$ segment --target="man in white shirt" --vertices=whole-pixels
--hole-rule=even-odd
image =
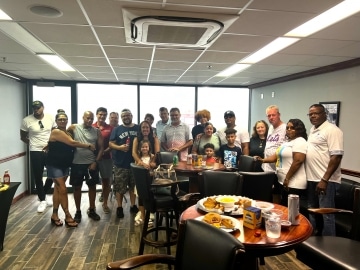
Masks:
[[[24,118],[20,130],[20,139],[29,146],[31,169],[33,175],[38,196],[40,203],[36,211],[40,213],[44,212],[47,206],[52,206],[52,202],[50,200],[46,200],[46,192],[50,189],[53,182],[52,179],[47,179],[44,186],[43,179],[44,166],[46,165],[46,154],[42,149],[47,145],[51,131],[55,124],[53,117],[48,114],[44,114],[44,104],[40,101],[35,101],[32,104],[33,112],[34,113]]]
[[[161,139],[162,133],[165,127],[166,126],[170,124],[170,120],[168,111],[166,107],[160,107],[159,111],[159,115],[161,119],[156,124],[156,134],[159,140]],[[165,149],[161,146],[160,145],[160,150],[163,151],[165,151]]]
[[[308,147],[306,159],[307,192],[308,196],[308,208],[334,208],[336,191],[341,183],[341,161],[344,154],[343,141],[343,132],[335,125],[327,121],[327,113],[322,104],[312,104],[309,109],[309,120],[313,126],[310,130],[308,140]],[[334,214],[326,214],[321,216],[323,217],[323,226],[322,235],[336,236],[335,225],[335,218]],[[310,214],[309,218],[316,233],[316,222],[314,214]]]
[[[236,119],[235,114],[233,111],[229,110],[224,113],[224,120],[227,126],[218,130],[217,133],[221,141],[221,145],[227,144],[225,130],[230,128],[235,129],[237,130],[236,134],[235,145],[241,148],[243,156],[244,155],[249,155],[249,145],[250,139],[248,131],[241,129],[238,126],[237,128],[235,123]]]

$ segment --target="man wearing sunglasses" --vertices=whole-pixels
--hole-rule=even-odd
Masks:
[[[43,182],[43,174],[46,158],[46,153],[42,150],[47,144],[52,129],[55,125],[53,117],[48,114],[44,114],[44,104],[40,101],[34,101],[32,104],[33,114],[30,115],[24,118],[20,130],[20,139],[29,146],[31,169],[40,203],[36,211],[40,213],[44,212],[47,206],[52,206],[51,200],[46,200],[46,192],[50,189],[53,182],[52,179],[46,179],[45,186]]]

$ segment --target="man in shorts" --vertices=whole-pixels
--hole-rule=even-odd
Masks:
[[[97,122],[92,125],[94,127],[100,130],[103,140],[103,144],[104,150],[102,158],[98,163],[98,167],[100,171],[101,180],[102,186],[102,193],[99,201],[103,202],[102,206],[104,213],[109,214],[110,210],[108,206],[108,199],[110,191],[110,180],[112,177],[113,163],[111,157],[111,149],[109,146],[109,141],[110,137],[113,127],[106,123],[107,113],[107,109],[103,107],[99,107],[96,112]]]
[[[136,198],[134,193],[135,181],[130,169],[130,164],[135,161],[132,156],[132,144],[135,137],[137,137],[138,125],[132,123],[132,112],[128,109],[123,109],[121,113],[121,119],[123,124],[113,129],[110,138],[109,147],[114,150],[112,154],[114,165],[114,189],[116,192],[116,198],[118,206],[117,209],[117,218],[123,218],[124,216],[122,204],[124,195],[129,188],[130,202],[131,203],[130,212],[134,214],[138,213],[138,208],[135,203]]]
[[[82,215],[80,206],[81,202],[81,188],[84,180],[86,180],[88,187],[89,204],[88,215],[92,220],[100,220],[100,216],[95,211],[96,186],[99,182],[99,172],[96,164],[102,159],[104,149],[103,148],[103,139],[100,130],[93,127],[94,114],[90,111],[86,111],[83,116],[83,124],[74,124],[69,127],[68,130],[73,136],[74,140],[84,143],[92,144],[96,146],[96,150],[94,153],[91,149],[81,148],[76,148],[73,163],[71,167],[70,183],[74,188],[74,199],[77,210],[74,219],[77,223],[81,222]]]

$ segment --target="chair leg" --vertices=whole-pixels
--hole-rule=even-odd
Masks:
[[[147,235],[147,231],[150,218],[150,211],[146,211],[145,216],[145,220],[143,226],[142,233],[140,241],[139,249],[139,253],[137,254],[142,255],[144,252],[145,243],[144,239]]]
[[[171,248],[169,243],[170,243],[171,232],[170,229],[170,221],[171,213],[169,216],[169,212],[165,212],[165,221],[166,225],[165,223],[166,229],[166,240],[168,244],[167,247],[167,254],[170,255],[171,255]]]

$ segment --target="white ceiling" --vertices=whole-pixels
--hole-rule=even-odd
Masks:
[[[12,18],[75,68],[76,72],[59,72],[22,46],[0,32],[0,59],[6,58],[5,62],[0,62],[0,69],[13,73],[27,79],[46,80],[73,80],[78,81],[150,83],[205,85],[249,85],[353,59],[360,57],[360,17],[359,13],[309,37],[302,40],[232,77],[225,79],[213,76],[228,67],[299,25],[341,2],[341,0],[188,0],[144,0],[140,1],[100,0],[0,0],[0,8]],[[155,9],[207,13],[238,15],[238,19],[207,49],[190,49],[155,47],[143,45],[126,44],[122,11],[123,7],[130,8]],[[28,7],[41,4],[53,7],[63,12],[62,17],[50,18],[33,14]]]

